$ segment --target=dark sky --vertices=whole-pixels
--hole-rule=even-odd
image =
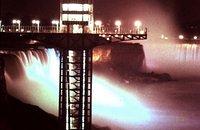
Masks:
[[[134,10],[134,7],[137,7],[137,3],[142,1],[145,3],[154,3],[156,2],[160,4],[164,10],[172,12],[173,14],[176,18],[177,22],[183,25],[185,24],[192,23],[200,23],[200,12],[199,14],[200,6],[200,0],[94,0],[95,16],[97,18],[106,20],[111,19],[119,18],[127,20]],[[9,19],[14,18],[18,18],[22,19],[27,22],[34,18],[38,18],[45,21],[56,18],[59,18],[59,0],[1,0],[1,14],[4,20],[6,16],[6,18]],[[125,10],[123,9],[121,8],[125,8]]]

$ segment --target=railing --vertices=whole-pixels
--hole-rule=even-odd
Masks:
[[[59,27],[53,26],[38,26],[40,27],[34,26],[2,26],[1,25],[0,32],[7,32],[14,33],[18,32],[23,33],[66,33],[68,29],[66,28],[68,27],[63,27],[60,29]],[[114,27],[107,27],[95,28],[94,31],[91,32],[86,26],[84,29],[85,34],[86,33],[99,34],[147,34],[147,28],[140,27],[142,28],[137,29],[119,28],[121,29]],[[79,31],[75,32],[73,32],[71,28],[70,27],[70,32],[76,33],[82,33],[81,28]]]
[[[103,27],[101,28],[95,28],[95,33],[100,34],[147,34],[147,28],[143,27],[137,28],[131,28],[133,29],[128,28],[124,28],[110,27]]]
[[[59,29],[55,28],[57,27],[51,26],[40,26],[39,28],[34,26],[21,26],[20,28],[17,26],[2,26],[0,30],[2,31],[0,32],[8,32],[13,33],[11,32],[16,33],[16,32],[31,33],[58,33],[60,32]]]

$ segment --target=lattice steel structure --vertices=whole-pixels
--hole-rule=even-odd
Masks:
[[[61,51],[60,60],[60,81],[59,112],[59,116],[63,126],[62,127],[67,130],[90,130],[91,128],[92,112],[91,114],[92,101],[91,97],[92,93],[92,51],[90,50],[78,50],[74,51],[68,50],[63,50]]]

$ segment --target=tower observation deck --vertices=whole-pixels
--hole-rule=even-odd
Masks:
[[[60,25],[64,32],[80,33],[84,30],[87,32],[93,32],[94,21],[93,16],[93,0],[61,0],[60,5],[60,21],[61,25]]]

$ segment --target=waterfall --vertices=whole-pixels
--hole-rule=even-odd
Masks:
[[[38,50],[40,51],[32,50],[27,51],[11,52],[2,52],[7,53],[7,57],[5,57],[6,66],[6,77],[8,92],[12,95],[27,103],[32,104],[38,106],[47,112],[58,115],[58,105],[59,67],[59,56],[55,50]],[[92,106],[94,118],[99,117],[104,118],[108,120],[112,120],[113,122],[130,123],[142,123],[150,121],[151,117],[150,111],[135,97],[132,93],[122,89],[119,85],[115,85],[112,81],[106,80],[94,73],[93,78],[93,106]],[[129,116],[121,117],[128,111]],[[115,117],[116,113],[119,116]],[[111,111],[115,112],[109,114]],[[11,76],[14,74],[16,76]]]
[[[200,76],[200,71],[199,67],[200,63],[200,45],[196,44],[169,44],[165,43],[159,44],[152,44],[145,43],[143,44],[146,58],[146,65],[147,71],[153,71],[159,73],[168,73],[174,77],[175,78],[199,78]]]
[[[45,50],[33,50],[13,52],[5,51],[0,53],[7,54],[4,58],[6,65],[6,75],[7,89],[10,94],[18,98],[27,103],[32,104],[38,106],[47,112],[58,115],[58,111],[59,69],[59,54],[53,49]],[[115,83],[111,79],[99,76],[97,72],[96,73],[94,69],[93,82],[93,122],[97,124],[107,124],[106,121],[109,121],[115,124],[123,127],[130,126],[130,127],[135,126],[146,125],[146,126],[156,120],[150,107],[145,105],[142,98],[133,90],[123,84],[119,84]],[[191,44],[143,44],[144,48],[146,68],[147,71],[164,72],[169,73],[173,76],[186,77],[194,76],[198,77],[200,69],[199,70],[198,66],[200,62],[199,45]]]
[[[55,115],[57,115],[58,111],[58,94],[59,76],[58,78],[59,72],[59,58],[55,50],[29,50],[25,51],[16,51],[18,52],[12,51],[7,51],[1,52],[5,54],[6,54],[4,58],[6,66],[6,74],[7,88],[9,93],[14,96],[27,103],[39,106],[40,108]]]

